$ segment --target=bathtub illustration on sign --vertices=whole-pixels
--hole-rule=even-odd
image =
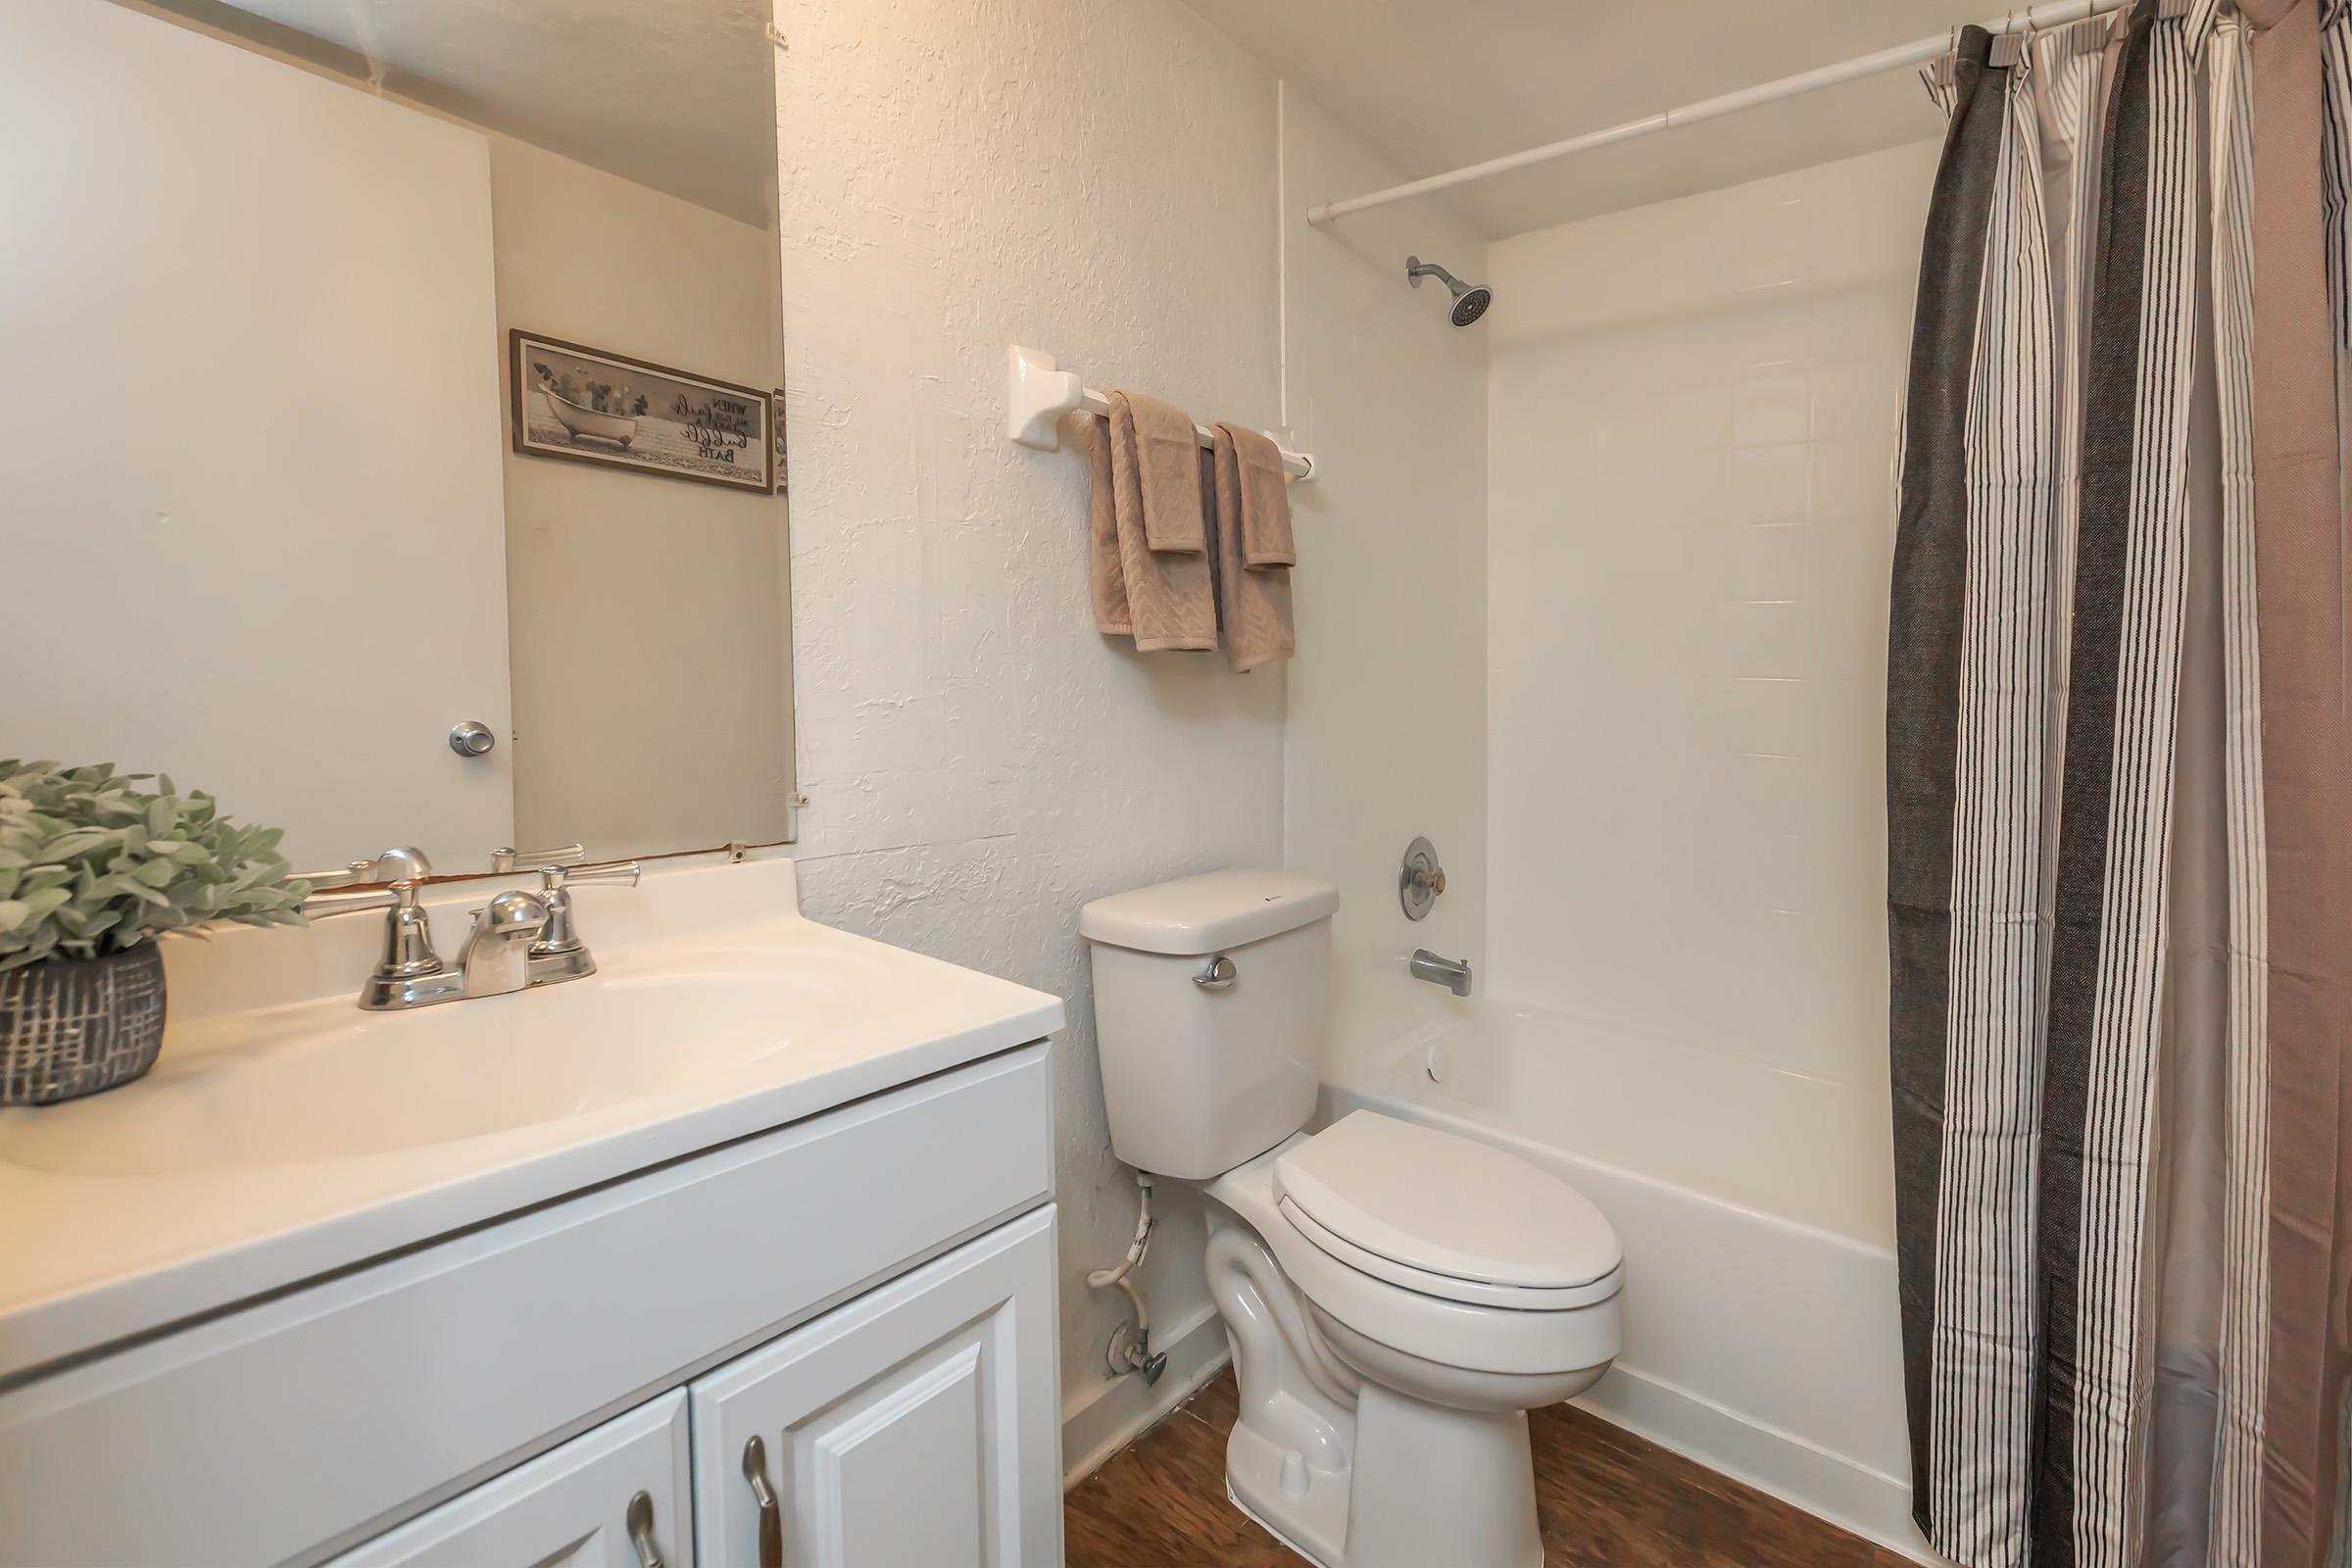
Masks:
[[[563,397],[552,385],[543,380],[538,389],[548,403],[555,417],[575,437],[584,436],[614,443],[625,449],[635,439],[638,428],[638,418],[601,412],[581,406]]]

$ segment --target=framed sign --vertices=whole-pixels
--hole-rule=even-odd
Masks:
[[[510,332],[513,444],[516,454],[589,463],[768,494],[776,488],[778,439],[769,393],[516,329]]]
[[[774,488],[777,494],[788,494],[789,478],[787,457],[786,393],[780,387],[771,393],[771,420],[773,437]]]

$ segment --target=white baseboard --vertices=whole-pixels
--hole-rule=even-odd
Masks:
[[[1592,1391],[1573,1402],[1606,1420],[1932,1568],[1946,1562],[1923,1541],[1910,1516],[1909,1484],[1709,1401],[1702,1396],[1619,1363]]]
[[[1138,1373],[1098,1384],[1086,1398],[1064,1405],[1061,1432],[1065,1490],[1077,1485],[1212,1378],[1229,1362],[1229,1348],[1221,1320],[1211,1306],[1164,1340],[1155,1336],[1155,1348],[1169,1357],[1159,1382],[1149,1387]]]

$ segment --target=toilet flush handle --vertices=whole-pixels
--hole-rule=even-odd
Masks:
[[[1218,991],[1228,989],[1234,984],[1238,974],[1238,968],[1229,956],[1219,955],[1213,958],[1205,969],[1194,977],[1195,984],[1204,990]]]

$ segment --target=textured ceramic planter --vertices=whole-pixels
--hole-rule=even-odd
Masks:
[[[165,971],[158,945],[151,939],[125,952],[87,959],[47,960],[0,973],[0,1105],[42,1104],[92,1094],[132,1080],[150,1070],[160,1053],[166,1013]]]

